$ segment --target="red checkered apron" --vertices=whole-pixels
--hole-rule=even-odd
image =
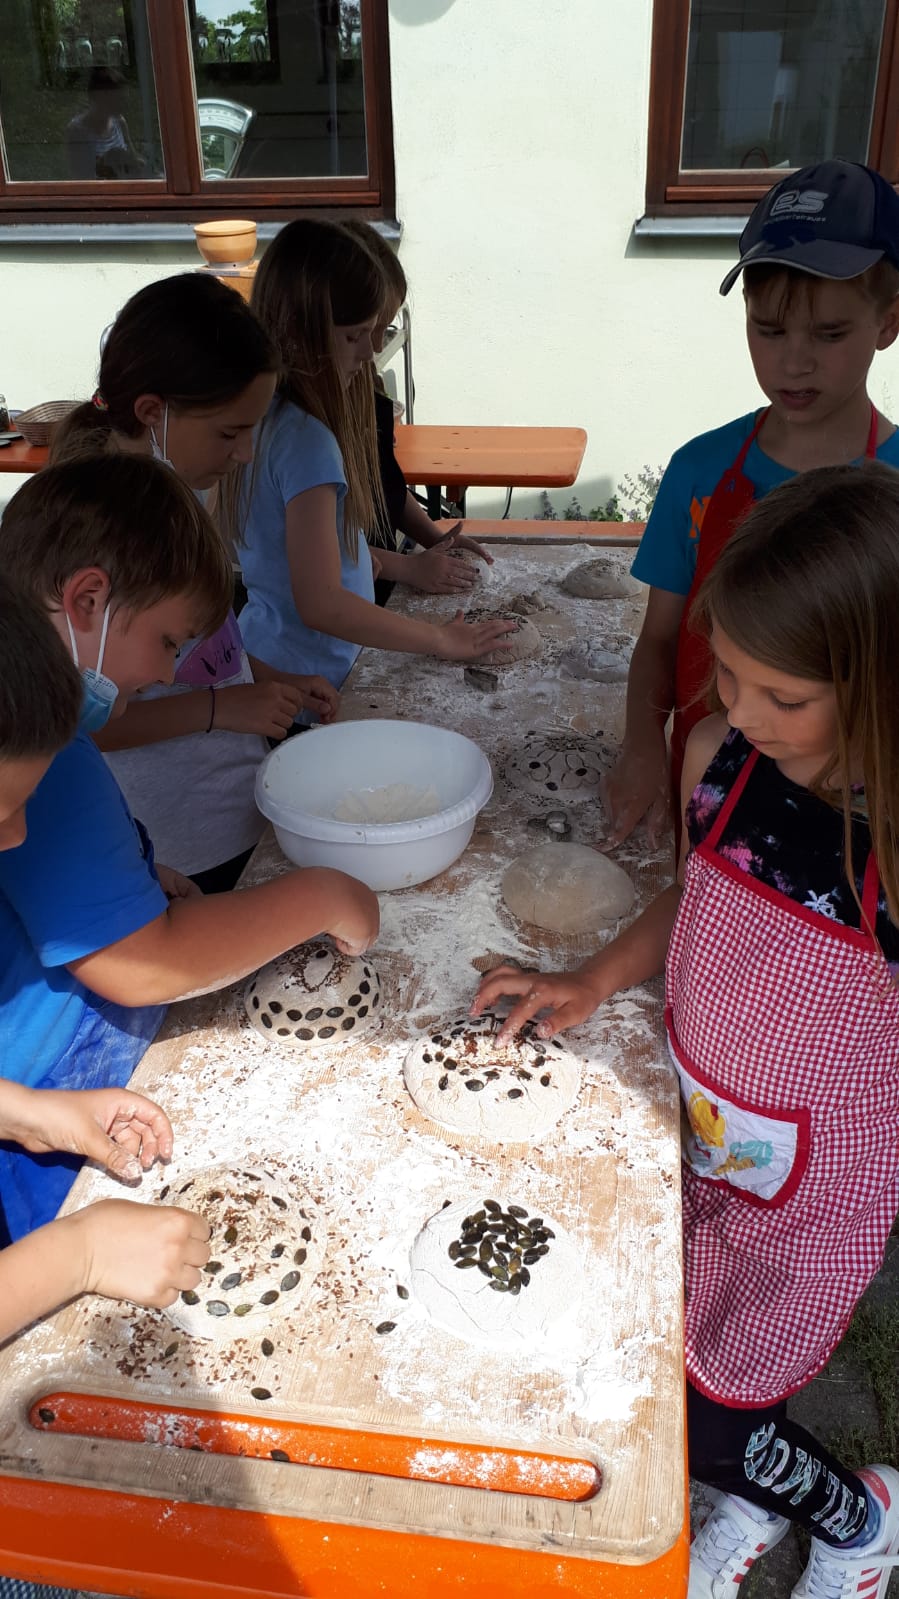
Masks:
[[[739,1408],[774,1403],[805,1385],[824,1366],[845,1332],[856,1302],[879,1267],[899,1200],[899,995],[874,937],[805,908],[747,874],[717,852],[717,844],[757,764],[758,751],[750,752],[705,842],[691,854],[666,966],[666,1013],[671,1053],[678,1072],[686,1117],[683,1174],[686,1368],[690,1381],[706,1396]],[[880,883],[872,851],[863,880],[864,921],[873,929]]]

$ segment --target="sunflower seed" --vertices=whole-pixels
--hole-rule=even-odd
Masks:
[[[178,1340],[169,1344],[164,1351],[163,1358],[166,1359],[172,1356],[176,1352],[179,1347]]]
[[[159,1200],[162,1201],[166,1198],[170,1190],[170,1185],[168,1184],[161,1189],[159,1196]]]
[[[287,1210],[287,1205],[286,1201],[276,1195],[272,1195],[272,1203],[279,1209],[283,1211]]]

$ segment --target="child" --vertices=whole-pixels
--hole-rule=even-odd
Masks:
[[[631,571],[651,586],[645,619],[629,672],[626,728],[620,760],[603,787],[612,844],[622,841],[645,813],[654,841],[664,827],[669,791],[676,796],[685,734],[702,713],[702,691],[709,664],[705,646],[684,625],[690,601],[750,504],[776,485],[809,467],[858,461],[873,456],[899,467],[899,434],[868,398],[865,380],[875,352],[893,344],[899,328],[899,201],[891,185],[874,171],[850,162],[829,161],[791,174],[773,187],[752,214],[740,241],[741,257],[720,288],[725,295],[743,272],[749,353],[768,406],[693,440],[676,453],[664,477]],[[673,707],[672,782],[669,778],[664,726]]]
[[[174,1207],[162,1209],[107,1199],[51,1224],[0,1253],[0,1341],[75,1296],[88,1291],[160,1307],[172,1303],[180,1290],[195,1287],[208,1255],[208,1228],[201,1218]],[[0,580],[0,850],[16,849],[26,838],[26,803],[56,754],[76,734],[81,698],[80,679],[61,641],[34,603]],[[0,1139],[13,1140],[37,1155],[61,1148],[91,1158],[125,1180],[134,1180],[159,1157],[168,1160],[172,1151],[172,1130],[163,1110],[142,1096],[116,1089],[85,1093],[43,1092],[0,1079]]]
[[[376,603],[385,604],[396,581],[428,593],[466,593],[476,580],[470,563],[451,557],[450,550],[467,551],[492,566],[493,558],[483,546],[460,534],[462,524],[442,535],[407,485],[394,451],[395,422],[393,403],[372,363],[366,369],[375,389],[373,394],[379,470],[383,497],[383,513],[367,535],[369,543],[377,550],[381,573],[375,583]],[[397,254],[375,228],[361,219],[351,218],[342,222],[344,229],[368,248],[383,272],[385,296],[371,342],[376,356],[383,348],[386,334],[408,296],[408,284]],[[408,555],[397,551],[397,532],[423,549],[410,563]]]
[[[896,616],[899,612],[899,474],[873,465],[812,470],[771,491],[728,544],[698,596],[690,619],[710,642],[722,711],[694,727],[687,744],[682,792],[685,814],[682,878],[577,972],[552,978],[502,969],[481,984],[474,1013],[506,992],[522,997],[503,1026],[506,1033],[545,1008],[540,1034],[582,1021],[606,997],[666,966],[666,1022],[689,1129],[684,1148],[683,1185],[690,1473],[714,1488],[714,1509],[692,1545],[689,1599],[736,1599],[748,1568],[796,1522],[812,1533],[811,1558],[793,1599],[882,1599],[899,1551],[899,1471],[883,1465],[852,1473],[787,1416],[787,1399],[821,1371],[844,1334],[856,1304],[878,1268],[899,1202],[899,713],[894,676]]]
[[[337,697],[325,680],[279,676],[246,656],[233,611],[211,639],[190,639],[179,654],[172,687],[153,687],[131,702],[124,713],[96,736],[130,805],[141,815],[163,860],[191,877],[205,893],[232,889],[261,834],[263,822],[253,799],[256,772],[269,747],[266,739],[281,739],[305,705],[325,721],[333,719]],[[200,272],[163,279],[136,293],[119,314],[103,346],[98,389],[92,402],[77,408],[59,430],[50,458],[57,461],[96,448],[163,459],[200,496],[212,491],[229,471],[251,459],[253,431],[272,399],[277,367],[276,353],[243,299],[223,283]]]
[[[175,872],[154,868],[150,843],[133,819],[113,778],[85,729],[98,730],[141,686],[172,680],[177,651],[187,638],[212,634],[228,612],[233,574],[220,537],[196,497],[160,464],[112,453],[45,469],[15,494],[0,524],[0,567],[15,567],[25,587],[48,611],[54,628],[83,672],[80,734],[56,756],[30,802],[28,838],[0,858],[0,1053],[5,1075],[30,1086],[89,1087],[125,1084],[156,1032],[170,1001],[230,984],[315,933],[328,932],[353,954],[367,946],[378,930],[377,899],[366,887],[336,871],[302,870],[248,891],[204,897]],[[71,1162],[37,1168],[27,1156],[0,1150],[0,1198],[14,1239],[55,1214],[73,1179]]]
[[[373,526],[380,487],[374,445],[374,421],[349,402],[348,387],[372,358],[372,336],[383,305],[383,277],[371,254],[337,224],[302,218],[286,225],[265,252],[254,282],[251,305],[281,352],[285,370],[273,405],[263,424],[253,470],[244,472],[242,569],[249,597],[240,622],[249,650],[279,671],[320,673],[339,690],[363,645],[437,655],[448,660],[476,660],[499,646],[514,624],[504,620],[468,625],[460,613],[450,622],[438,624],[385,612],[374,604],[372,562],[360,529]]]

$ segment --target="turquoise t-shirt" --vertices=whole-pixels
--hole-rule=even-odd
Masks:
[[[716,485],[734,461],[754,425],[758,412],[752,412],[719,428],[696,437],[675,452],[664,475],[631,570],[634,577],[650,586],[686,596],[692,584],[703,517]],[[759,498],[797,474],[768,457],[755,440],[748,450],[744,471]],[[899,429],[878,448],[877,459],[899,470]]]
[[[239,553],[248,600],[238,619],[246,650],[276,668],[299,674],[322,674],[339,690],[357,658],[361,646],[309,628],[301,620],[293,600],[286,544],[286,508],[292,499],[312,488],[332,484],[337,491],[337,526],[340,545],[342,587],[364,599],[374,602],[374,583],[368,544],[360,535],[357,558],[352,560],[343,537],[343,518],[347,487],[341,453],[334,435],[324,424],[288,401],[276,398],[262,425],[254,462],[247,472],[249,501],[245,514],[244,545]]]

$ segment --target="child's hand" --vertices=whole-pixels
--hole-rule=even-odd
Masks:
[[[340,951],[349,955],[361,955],[377,938],[380,925],[380,915],[377,897],[366,885],[342,873],[335,872],[335,911],[324,931],[330,934]]]
[[[558,1032],[577,1025],[591,1015],[600,1001],[587,979],[579,972],[548,975],[506,964],[487,974],[482,980],[470,1009],[470,1013],[474,1018],[509,994],[522,996],[502,1025],[497,1035],[497,1043],[508,1043],[524,1024],[544,1009],[552,1013],[537,1022],[534,1035],[546,1040]]]
[[[374,546],[369,546],[369,553],[370,557],[373,581],[377,581],[381,574],[383,569],[383,564]]]
[[[624,745],[616,767],[600,781],[600,797],[605,808],[608,824],[603,843],[612,848],[627,838],[641,820],[645,819],[651,845],[656,846],[672,828],[669,761],[664,733],[660,730],[652,739],[640,744]]]
[[[473,661],[481,659],[496,650],[504,650],[509,647],[505,640],[505,635],[517,631],[518,625],[515,621],[499,618],[480,623],[467,623],[461,610],[456,613],[452,622],[437,625],[438,642],[434,653],[444,660]]]
[[[319,675],[307,676],[294,675],[291,680],[302,690],[304,708],[314,714],[322,724],[327,725],[335,720],[340,705],[340,696],[329,680]]]
[[[288,682],[273,679],[249,684],[241,684],[216,690],[215,701],[214,729],[262,736],[277,739],[283,738],[304,706],[303,690]]]
[[[162,1109],[150,1100],[125,1088],[76,1091],[30,1089],[10,1084],[4,1086],[2,1132],[31,1153],[63,1152],[84,1155],[125,1181],[136,1181],[158,1158],[166,1162],[172,1155],[173,1139],[171,1124]]]
[[[189,899],[203,897],[202,890],[189,878],[175,869],[156,862],[155,869],[160,886],[170,901],[176,899]]]
[[[77,1279],[82,1285],[81,1290],[148,1307],[163,1308],[172,1304],[182,1290],[195,1288],[210,1254],[208,1223],[199,1215],[171,1206],[146,1205],[122,1200],[101,1200],[61,1220],[78,1255]]]
[[[470,591],[476,579],[476,573],[471,564],[454,558],[447,552],[452,548],[457,547],[458,541],[455,535],[449,535],[445,539],[423,551],[404,557],[401,582],[422,592],[441,594],[464,593]]]

